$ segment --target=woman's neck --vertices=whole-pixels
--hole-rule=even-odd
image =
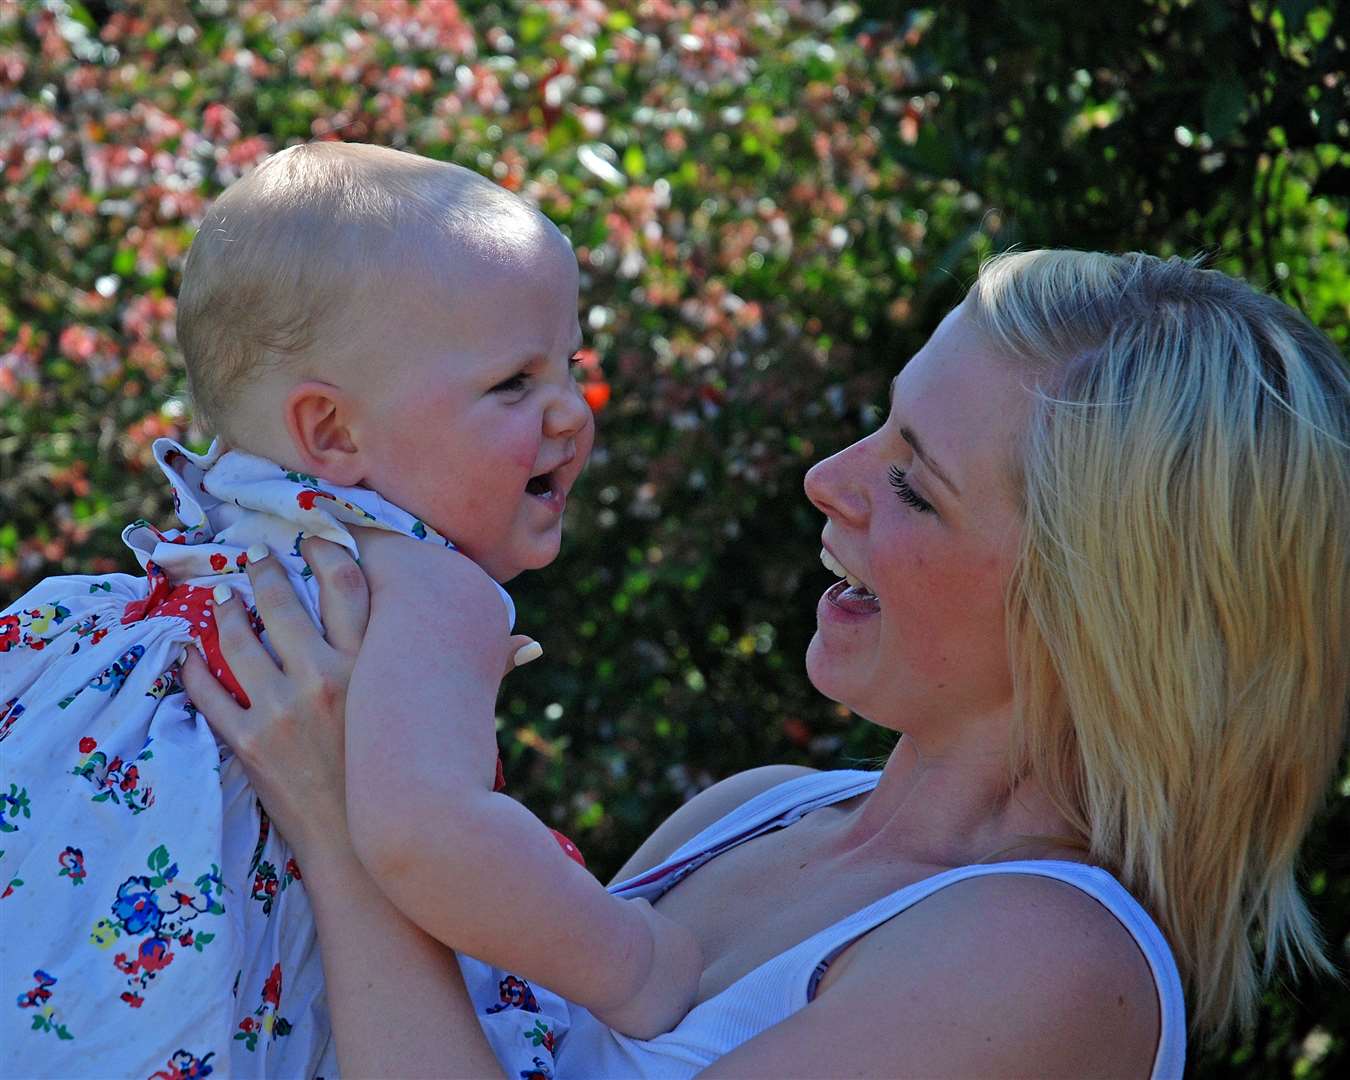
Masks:
[[[866,847],[870,857],[897,858],[935,866],[961,866],[988,860],[1048,858],[1085,859],[1086,846],[1067,820],[1054,807],[1039,785],[1028,779],[1011,791],[1007,783],[1007,755],[950,748],[939,754],[924,754],[912,736],[904,735],[890,755],[877,786],[843,824],[834,844],[842,851]]]

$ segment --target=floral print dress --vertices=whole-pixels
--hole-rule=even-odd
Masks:
[[[179,1080],[202,1077],[336,1077],[337,1069],[314,923],[299,864],[268,818],[235,757],[215,738],[177,679],[182,648],[198,647],[226,687],[242,694],[221,655],[209,601],[213,585],[224,577],[242,597],[258,632],[262,633],[244,568],[246,548],[261,542],[279,558],[318,623],[317,588],[298,548],[305,535],[321,536],[358,553],[349,525],[381,528],[452,547],[432,529],[369,490],[337,487],[239,451],[194,454],[163,438],[153,446],[183,527],[162,531],[144,520],[131,523],[122,534],[146,575],[63,576],[46,580],[0,614],[0,1057],[4,1075],[30,1077],[116,1076]],[[509,1076],[551,1076],[554,1041],[566,1030],[567,1007],[551,993],[468,958],[459,962],[490,1038]],[[502,589],[510,621],[515,609]]]

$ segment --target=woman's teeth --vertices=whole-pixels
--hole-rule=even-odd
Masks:
[[[823,564],[829,571],[846,580],[851,587],[859,588],[868,593],[872,592],[859,578],[852,574],[826,549],[822,548],[820,557]]]

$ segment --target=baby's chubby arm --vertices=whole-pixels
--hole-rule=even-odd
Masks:
[[[497,756],[493,707],[508,648],[507,613],[495,586],[477,566],[460,554],[391,534],[363,530],[359,541],[371,592],[371,620],[356,662],[347,700],[347,804],[351,834],[357,854],[395,905],[426,931],[458,951],[521,974],[590,1009],[600,1020],[628,1034],[646,1038],[672,1028],[694,1001],[702,964],[693,935],[643,902],[619,900],[561,850],[548,828],[518,802],[492,790]]]

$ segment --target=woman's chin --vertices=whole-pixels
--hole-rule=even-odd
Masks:
[[[808,646],[805,658],[805,665],[808,679],[816,690],[828,699],[845,704],[847,680],[838,657],[831,656],[827,644],[823,638],[821,632],[818,628]]]

